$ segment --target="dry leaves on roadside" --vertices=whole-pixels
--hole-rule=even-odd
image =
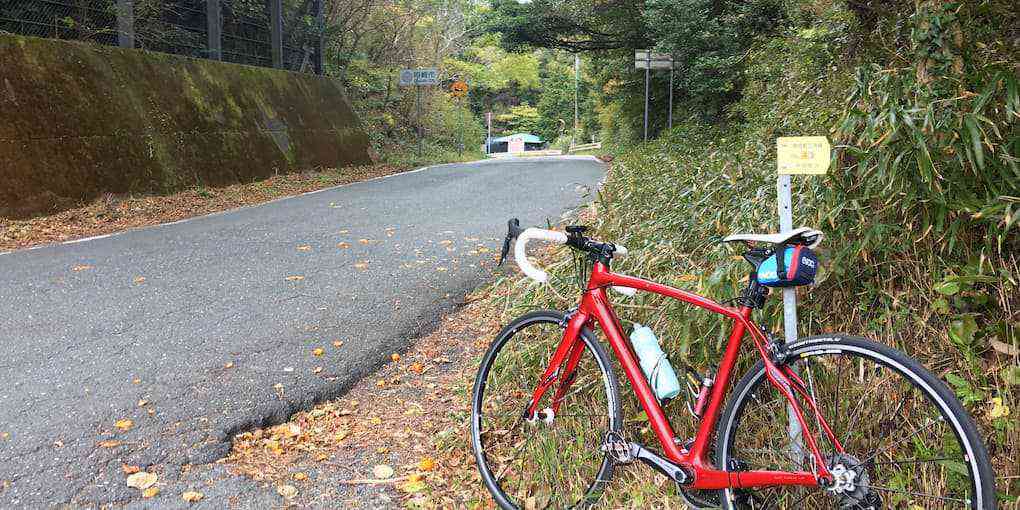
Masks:
[[[131,429],[134,425],[133,420],[129,419],[120,419],[115,422],[114,427],[122,431],[127,431]]]
[[[196,491],[189,491],[182,492],[182,499],[186,502],[191,503],[195,503],[200,501],[204,498],[204,494],[200,492]]]
[[[394,471],[392,467],[384,464],[380,464],[375,466],[372,471],[373,475],[376,479],[388,479],[394,476]]]
[[[158,480],[158,476],[156,474],[142,471],[129,475],[127,478],[126,483],[128,487],[144,490],[156,484]]]

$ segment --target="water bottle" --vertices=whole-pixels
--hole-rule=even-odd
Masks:
[[[675,398],[680,392],[680,386],[675,372],[661,348],[657,338],[650,328],[637,323],[635,323],[630,339],[639,359],[640,365],[656,396],[661,400]]]

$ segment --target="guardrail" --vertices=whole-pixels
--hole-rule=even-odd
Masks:
[[[594,143],[578,145],[571,146],[567,151],[567,153],[577,152],[596,149],[600,149],[602,145],[601,142],[596,142]]]

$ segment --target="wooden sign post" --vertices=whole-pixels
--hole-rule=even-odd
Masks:
[[[825,136],[808,136],[804,137],[777,137],[777,191],[780,232],[787,232],[793,229],[791,175],[823,175],[827,172],[831,159],[831,148]],[[789,287],[783,289],[784,338],[786,343],[796,342],[798,338],[797,325],[796,294],[795,288]],[[791,457],[798,465],[803,456],[802,432],[799,423],[794,417],[793,407],[788,405],[788,432],[791,442]]]

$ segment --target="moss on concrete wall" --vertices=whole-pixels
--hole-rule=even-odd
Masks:
[[[195,185],[220,185],[268,177],[274,173],[312,167],[333,167],[370,163],[368,139],[339,84],[317,76],[163,54],[47,39],[0,35],[0,216],[19,217],[52,211],[109,192],[168,192]]]

